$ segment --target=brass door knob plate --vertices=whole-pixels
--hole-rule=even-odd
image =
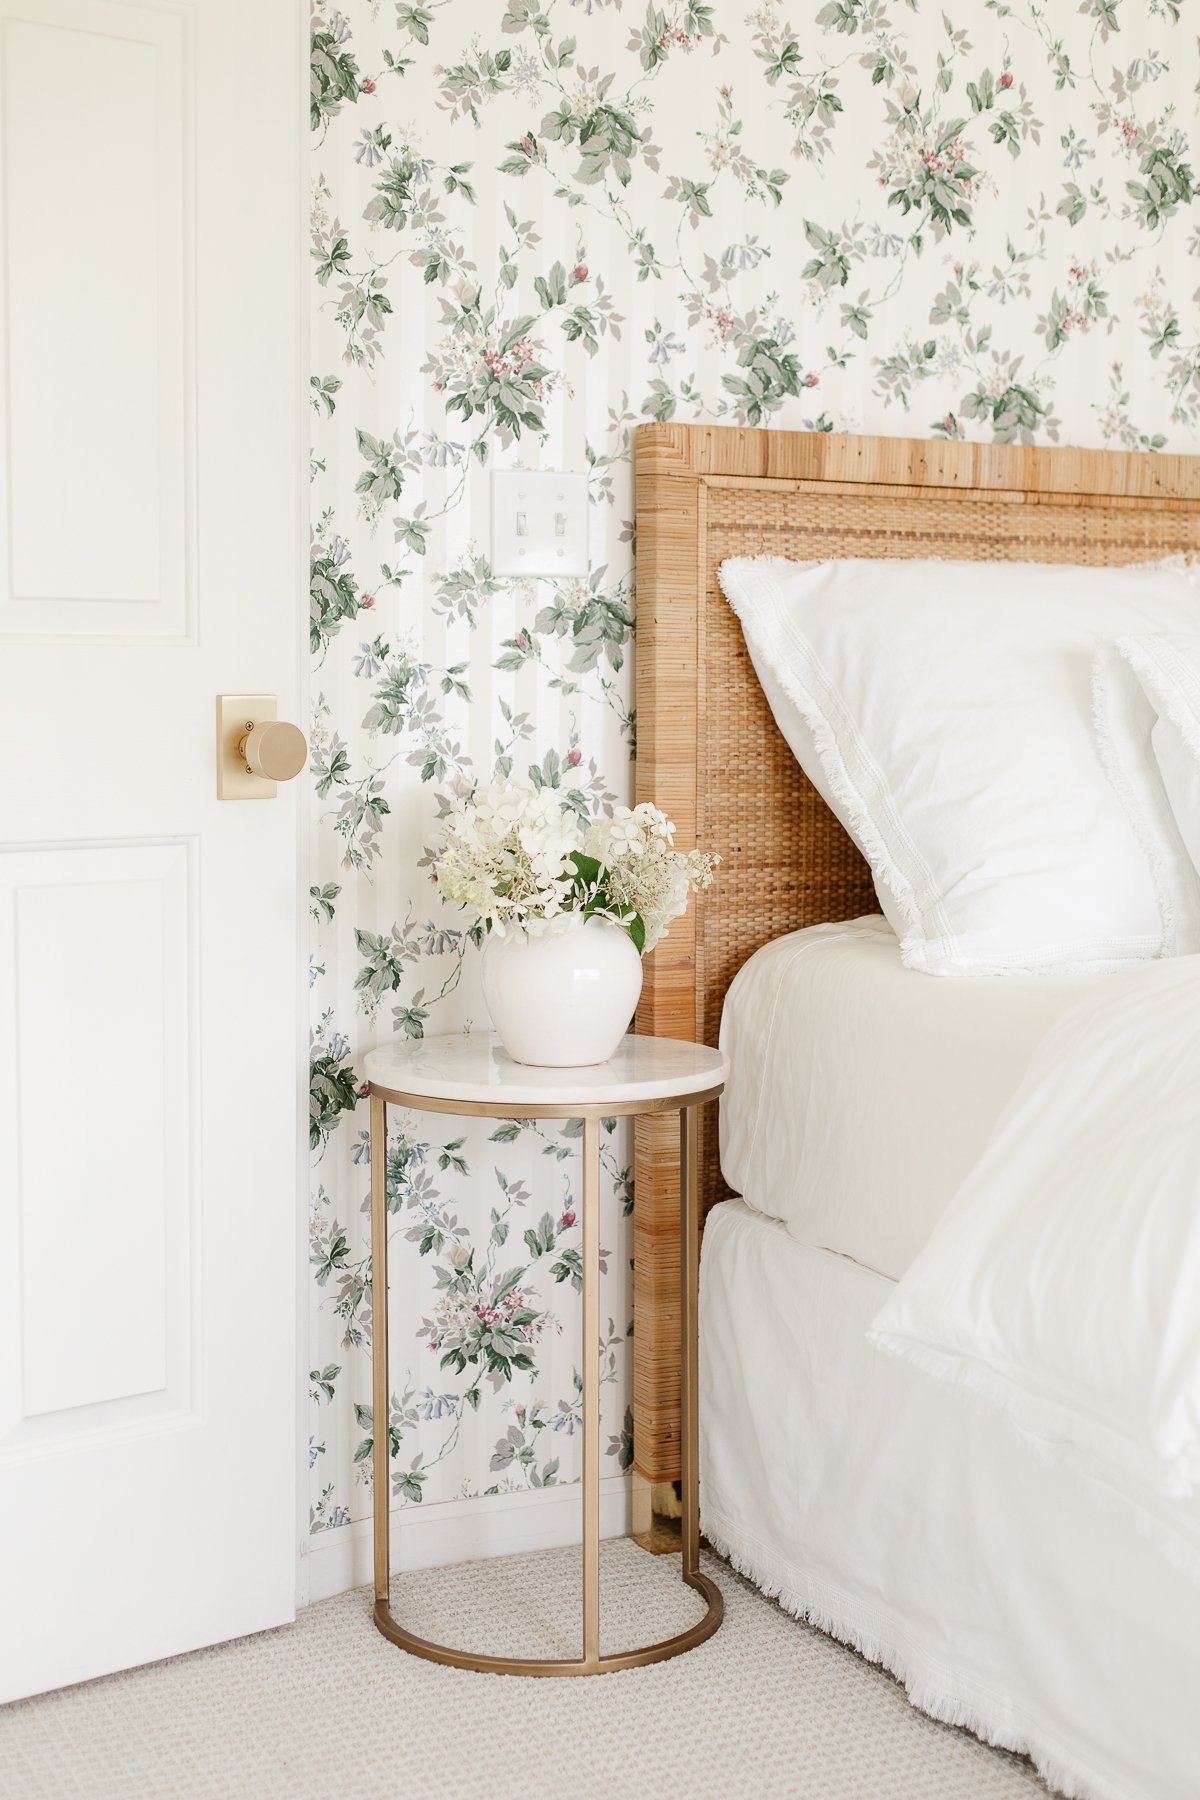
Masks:
[[[275,798],[277,782],[297,776],[307,760],[307,744],[303,733],[296,725],[276,719],[277,703],[274,695],[218,695],[217,702],[216,737],[218,798],[233,800],[266,799]]]

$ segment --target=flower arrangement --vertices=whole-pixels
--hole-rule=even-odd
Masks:
[[[640,954],[652,950],[672,920],[684,914],[691,893],[709,886],[718,857],[697,851],[685,853],[673,850],[674,823],[654,804],[616,808],[611,818],[599,818],[585,827],[555,790],[503,782],[480,788],[457,803],[445,819],[434,863],[436,884],[446,901],[475,910],[490,931],[501,937],[508,931],[537,937],[570,913],[611,920],[623,928]]]

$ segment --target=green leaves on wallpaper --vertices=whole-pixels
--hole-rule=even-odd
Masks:
[[[722,384],[734,397],[749,423],[756,426],[767,422],[771,414],[778,411],[785,399],[799,394],[801,378],[800,362],[797,356],[785,350],[775,338],[766,337],[745,343],[738,353],[738,368],[745,373],[723,375]]]
[[[477,781],[513,775],[547,788],[583,822],[627,799],[636,731],[630,663],[635,626],[630,435],[641,420],[900,433],[1004,443],[1073,442],[1152,451],[1200,449],[1200,250],[1194,114],[1200,59],[1190,0],[998,0],[956,8],[935,0],[498,0],[348,0],[312,21],[312,545],[312,1006],[313,1530],[329,1530],[365,1513],[370,1464],[371,1270],[365,1229],[369,1152],[358,1070],[366,1047],[480,1024],[474,937],[432,899],[423,849],[435,814]],[[398,1343],[389,1421],[393,1494],[400,1505],[574,1480],[578,1468],[576,1139],[522,1120],[439,1142],[428,1119],[393,1119],[385,1176],[395,1250],[420,1298]],[[495,461],[590,469],[592,566],[576,579],[509,581],[492,567],[481,473]],[[626,1385],[628,1242],[615,1242],[604,1372],[611,1467],[630,1466]],[[606,1219],[620,1225],[631,1205],[629,1159],[620,1134],[605,1134]]]
[[[310,121],[314,131],[328,123],[340,111],[343,103],[357,100],[360,87],[359,68],[349,48],[350,30],[348,23],[341,15],[335,13],[332,24],[327,27],[322,20],[314,18],[311,34],[310,57]]]
[[[1126,188],[1134,203],[1139,221],[1150,230],[1155,230],[1173,215],[1179,207],[1190,202],[1195,192],[1195,180],[1190,165],[1180,160],[1180,149],[1176,146],[1152,144],[1146,148],[1140,164],[1141,180],[1127,180]]]
[[[375,184],[375,197],[368,205],[363,215],[369,223],[378,223],[386,229],[401,230],[406,226],[413,201],[412,183],[419,166],[416,162],[405,158],[396,157],[391,159],[386,169]],[[372,137],[372,144],[382,153],[389,148],[392,140],[389,134],[378,130]]]
[[[355,493],[366,497],[365,505],[371,513],[377,512],[386,502],[400,499],[407,473],[420,466],[419,459],[411,450],[412,434],[403,442],[398,431],[394,431],[388,440],[375,437],[360,428],[355,434],[359,450],[368,465],[355,482]]]
[[[324,1144],[342,1112],[352,1111],[357,1104],[359,1092],[353,1069],[345,1063],[346,1047],[343,1040],[334,1039],[330,1044],[315,1047],[310,1059],[310,1102],[309,1125],[310,1146],[315,1149]]]
[[[310,561],[310,647],[315,652],[324,647],[343,620],[354,617],[361,605],[355,580],[347,565],[350,553],[347,541],[334,533],[327,541],[314,543]]]

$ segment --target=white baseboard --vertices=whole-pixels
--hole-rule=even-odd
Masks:
[[[581,1530],[581,1487],[572,1485],[396,1509],[391,1516],[391,1564],[393,1571],[439,1566],[485,1557],[578,1544]],[[370,1518],[308,1538],[301,1543],[298,1589],[299,1605],[314,1603],[372,1581],[372,1526]],[[631,1527],[630,1476],[605,1476],[600,1482],[600,1526],[602,1538],[626,1535]]]

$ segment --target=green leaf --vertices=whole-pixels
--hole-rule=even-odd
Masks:
[[[426,7],[397,4],[397,22],[400,28],[407,30],[412,37],[423,46],[429,45],[429,27],[432,22],[432,14]]]
[[[582,852],[572,852],[570,859],[575,865],[579,882],[590,888],[598,882],[602,866],[598,860]]]
[[[534,288],[545,311],[554,307],[566,303],[566,271],[563,263],[555,262],[547,276],[537,276],[534,281]]]

